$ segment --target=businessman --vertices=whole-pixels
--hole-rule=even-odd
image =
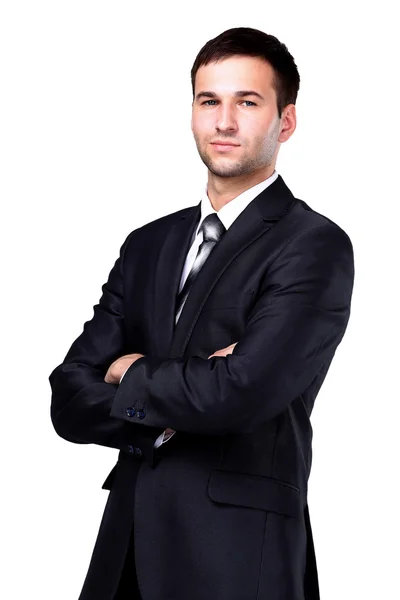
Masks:
[[[352,243],[342,228],[293,195],[275,168],[279,148],[296,129],[296,101],[300,79],[296,63],[285,45],[273,36],[252,28],[233,28],[208,41],[196,56],[191,73],[193,96],[191,125],[198,152],[209,173],[200,202],[133,230],[125,239],[94,311],[60,365],[50,373],[52,424],[59,435],[73,443],[92,443],[119,449],[118,460],[102,487],[110,492],[79,600],[318,600],[319,586],[307,498],[312,453],[310,417],[315,399],[348,324],[354,276]]]

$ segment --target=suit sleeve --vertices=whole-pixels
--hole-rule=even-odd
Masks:
[[[231,354],[204,359],[199,357],[164,359],[148,356],[139,358],[127,370],[114,398],[111,415],[126,422],[139,422],[149,426],[170,427],[176,430],[202,434],[250,433],[285,410],[292,401],[308,387],[326,362],[331,360],[345,332],[349,318],[354,276],[353,247],[347,234],[335,224],[328,222],[303,232],[286,244],[265,273],[243,334]]]
[[[102,293],[99,303],[95,305],[92,319],[84,323],[83,332],[73,343],[61,364],[56,367],[49,376],[49,380],[52,392],[51,401],[51,419],[56,432],[66,440],[77,443],[92,443],[120,449],[136,442],[146,447],[146,441],[151,438],[151,447],[163,429],[147,429],[144,441],[143,436],[145,428],[138,423],[135,427],[109,415],[118,385],[104,382],[105,375],[111,363],[124,354],[128,353],[125,342],[124,320],[123,263],[125,250],[133,233],[131,231],[121,247],[119,256],[109,274],[108,280],[102,287]]]

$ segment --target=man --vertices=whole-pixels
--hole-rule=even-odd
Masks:
[[[59,435],[74,443],[93,443],[120,449],[118,460],[102,487],[110,491],[80,600],[315,600],[320,596],[307,501],[307,486],[311,465],[311,410],[348,323],[354,275],[352,244],[344,230],[294,196],[275,169],[279,146],[290,138],[296,127],[295,105],[300,78],[289,50],[274,37],[252,28],[234,28],[224,32],[201,48],[192,69],[192,128],[199,155],[209,171],[202,202],[146,224],[130,233],[123,244],[93,315],[49,379],[52,389],[51,419]]]

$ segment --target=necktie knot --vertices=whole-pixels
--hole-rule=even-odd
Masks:
[[[200,229],[202,230],[203,234],[204,241],[218,242],[221,237],[226,230],[217,213],[212,213],[205,217],[201,225]]]

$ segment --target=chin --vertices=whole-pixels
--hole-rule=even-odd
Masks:
[[[223,167],[218,168],[218,165],[214,167],[214,166],[211,165],[211,167],[208,167],[210,171],[211,172],[215,175],[221,177],[233,177],[237,176],[241,174],[239,170],[239,169],[236,168],[236,165],[232,165],[231,167],[227,166],[225,168]]]

